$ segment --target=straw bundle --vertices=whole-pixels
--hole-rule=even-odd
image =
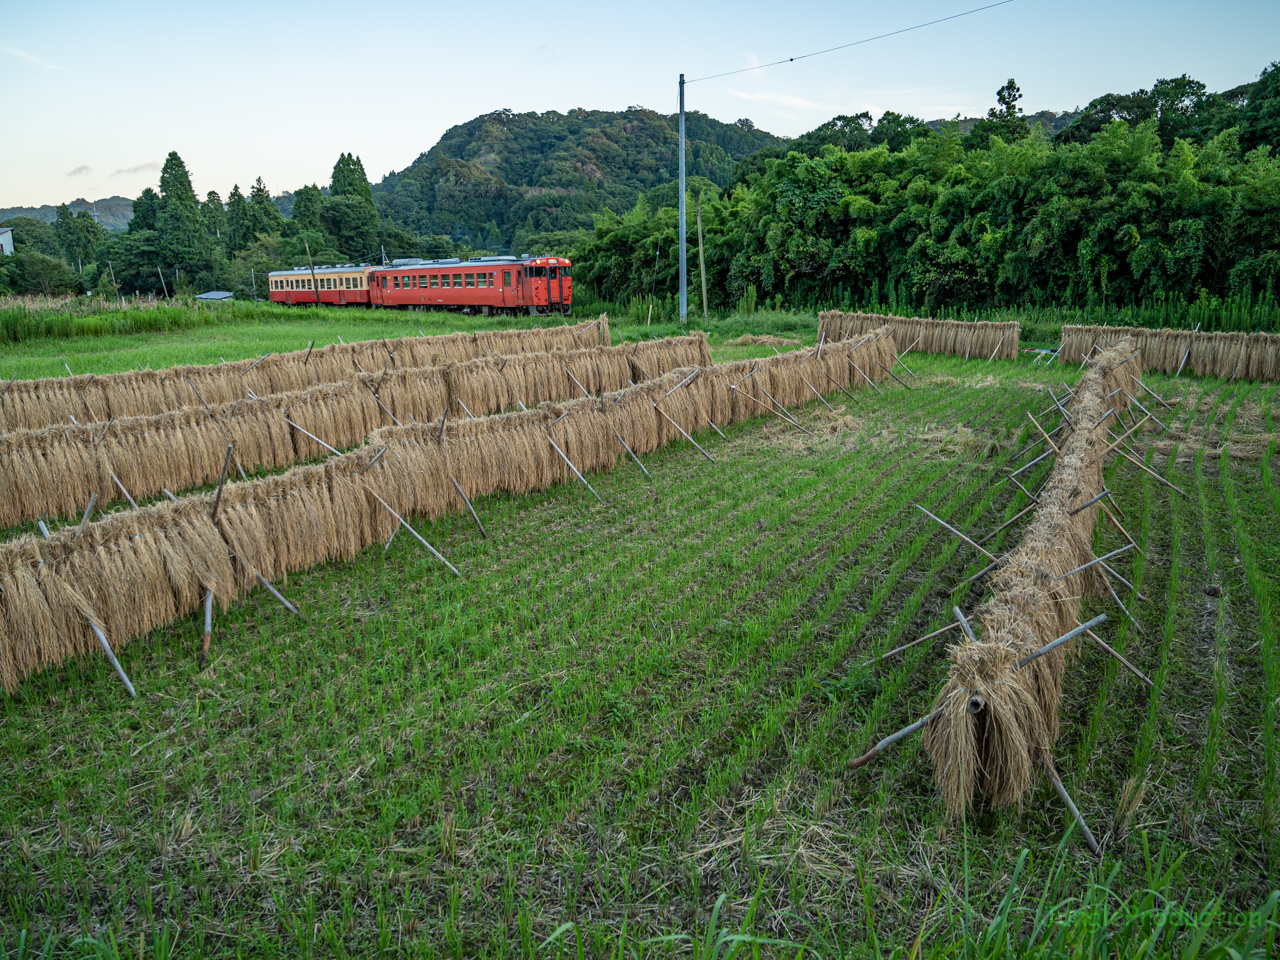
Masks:
[[[899,348],[924,353],[966,356],[975,359],[1017,359],[1020,328],[1017,322],[963,321],[899,317],[826,311],[819,314],[819,337],[824,334],[827,342],[861,337],[882,326],[889,327]]]
[[[494,416],[379,428],[360,449],[271,477],[226,484],[215,525],[208,520],[214,497],[205,494],[109,516],[87,525],[82,537],[70,526],[44,542],[28,536],[0,545],[0,683],[12,691],[24,676],[97,649],[87,621],[100,622],[117,650],[131,639],[195,611],[205,590],[212,588],[223,606],[255,584],[257,573],[267,578],[353,556],[370,544],[387,539],[396,523],[374,494],[403,516],[435,516],[464,507],[451,481],[456,480],[470,498],[501,491],[520,495],[576,479],[551,445],[552,439],[580,472],[613,470],[623,452],[618,436],[641,453],[681,436],[655,408],[655,404],[690,434],[704,430],[719,405],[723,424],[768,414],[741,397],[788,390],[796,370],[812,381],[825,367],[850,389],[865,388],[842,371],[851,359],[870,368],[873,356],[892,363],[892,338],[882,329],[876,342],[831,344],[819,360],[813,351],[751,361],[752,367],[677,369],[626,390]],[[752,371],[735,391],[728,386]],[[673,391],[691,372],[698,375]]]
[[[1141,373],[1132,340],[1126,339],[1104,352],[1082,379],[1070,409],[1076,426],[1059,443],[1060,453],[1042,494],[1036,516],[1022,540],[992,575],[993,594],[976,612],[975,619],[983,625],[981,640],[950,646],[951,674],[934,705],[941,712],[925,727],[924,744],[935,764],[935,779],[950,813],[959,818],[972,805],[975,789],[980,789],[995,805],[1013,805],[1026,794],[1034,768],[1052,764],[1051,748],[1058,734],[1058,710],[1069,643],[1058,647],[1019,669],[1016,662],[1077,626],[1081,597],[1106,591],[1099,565],[1058,580],[1054,579],[1092,560],[1092,533],[1099,508],[1095,503],[1072,516],[1071,510],[1103,490],[1103,458],[1094,459],[1108,446],[1107,423],[1094,427],[1111,406],[1128,407],[1125,392],[1106,397]]]
[[[60,425],[0,435],[0,527],[40,517],[73,516],[95,492],[102,506],[123,498],[111,474],[136,498],[158,496],[164,488],[177,491],[218,481],[227,445],[234,443],[237,462],[244,470],[277,469],[329,454],[321,445],[287,424],[285,418],[340,450],[358,445],[374,430],[391,422],[432,421],[449,411],[452,416],[466,416],[454,400],[478,417],[516,406],[517,400],[530,407],[546,400],[569,400],[582,394],[566,371],[571,370],[590,392],[618,390],[643,376],[633,365],[634,347],[625,346],[474,360],[442,368],[396,369],[294,391],[157,415],[120,418],[109,424]],[[647,343],[646,363],[663,368],[708,353],[704,334]]]
[[[14,382],[0,398],[0,430],[34,429],[70,421],[100,422],[114,416],[118,418],[149,415],[245,398],[250,392],[258,396],[300,391],[323,383],[345,381],[360,373],[377,373],[386,368],[422,367],[492,355],[578,349],[611,342],[606,316],[597,320],[559,328],[463,333],[338,345],[216,365],[175,367],[164,371],[137,371],[115,374]]]
[[[1144,328],[1066,325],[1062,329],[1062,338],[1057,356],[1060,363],[1077,364],[1098,345],[1106,345],[1123,337],[1132,337],[1141,353],[1144,369],[1175,375],[1180,370],[1202,376],[1213,376],[1232,379],[1244,378],[1265,381],[1280,380],[1280,335],[1263,333],[1211,333],[1166,329],[1152,330]]]

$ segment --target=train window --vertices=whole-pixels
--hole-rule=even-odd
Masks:
[[[560,269],[560,273],[561,277],[565,278],[569,278],[572,276],[571,271],[571,265],[562,265]]]
[[[465,286],[468,288],[474,288],[476,284],[475,283],[475,275],[472,273],[466,273],[465,276]]]
[[[554,267],[549,267],[549,279],[557,279],[558,275],[558,268]]]
[[[483,273],[479,273],[477,276],[477,287],[483,288],[487,287],[487,276]]]
[[[398,275],[393,277],[393,289],[400,289],[400,279]]]
[[[428,275],[419,275],[418,280],[418,289],[426,289],[428,286]]]
[[[463,274],[453,274],[453,288],[462,288],[463,282]]]
[[[434,289],[438,288],[440,284],[440,275],[430,275],[430,287]]]
[[[534,274],[536,278],[547,278],[547,267],[543,266],[538,266],[534,268]]]
[[[503,271],[503,286],[508,287],[512,286],[511,279],[511,271]]]
[[[381,279],[381,286],[383,290],[387,289],[387,277],[383,276]]]

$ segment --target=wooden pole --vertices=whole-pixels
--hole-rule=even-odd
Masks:
[[[647,478],[650,474],[629,446],[617,431],[613,430],[615,436],[637,466]]]
[[[474,508],[471,502],[454,477],[450,476],[451,481],[466,505],[478,527],[483,537],[487,539],[487,533]]]
[[[727,439],[720,428],[712,420],[708,419],[708,423],[717,433],[722,439]]]
[[[402,526],[425,546],[429,551],[458,577],[462,577],[459,571],[430,544],[402,517],[382,499],[379,495],[366,485],[366,489]]]
[[[991,356],[987,362],[987,364],[993,361],[1003,343],[1003,340],[1006,336],[1002,334],[996,348]]]
[[[167,291],[167,286],[164,279],[163,273],[160,267],[158,265],[157,269],[162,283],[162,289],[166,298],[170,298]],[[113,282],[114,284],[114,277]]]
[[[1038,501],[1035,501],[1004,523],[978,542],[980,544],[985,543],[997,534],[1015,522],[1028,512],[1032,510],[1038,505]]]
[[[1154,686],[1153,681],[1118,652],[1090,630],[1086,630],[1085,633],[1106,651],[1150,687]]]
[[[321,302],[319,292],[318,280],[315,273],[314,267],[309,249],[309,244],[304,237],[304,245],[306,252],[310,271],[313,282],[313,292],[315,293],[316,303],[318,307]]]

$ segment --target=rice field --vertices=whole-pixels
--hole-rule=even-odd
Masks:
[[[1145,637],[1108,602],[1088,599],[1081,617],[1109,613],[1099,634],[1154,681],[1150,689],[1096,646],[1081,647],[1066,668],[1056,760],[1061,777],[1105,850],[1093,859],[1043,776],[1018,810],[979,809],[960,823],[947,817],[918,737],[852,774],[844,766],[877,739],[927,713],[947,674],[946,635],[869,667],[867,661],[978,606],[983,588],[966,582],[987,560],[916,511],[917,503],[973,536],[994,530],[1029,503],[1002,475],[1032,436],[1027,416],[1048,406],[1044,388],[1079,379],[1073,368],[907,355],[916,378],[794,409],[812,438],[770,416],[699,436],[714,464],[683,440],[643,457],[650,479],[629,463],[589,478],[602,503],[579,484],[474,501],[488,538],[464,512],[414,526],[464,573],[457,580],[409,536],[277,582],[301,619],[258,591],[217,616],[210,665],[197,669],[202,626],[193,616],[127,645],[121,657],[141,696],[131,703],[101,657],[46,671],[0,699],[0,942],[16,950],[21,929],[56,951],[126,956],[357,956],[728,955],[732,947],[785,956],[987,956],[1135,954],[1145,937],[1169,954],[1196,956],[1229,937],[1237,950],[1272,948],[1278,849],[1276,719],[1280,680],[1274,608],[1280,567],[1280,493],[1273,482],[1275,385],[1148,375],[1147,384],[1178,406],[1137,444],[1148,465],[1187,493],[1185,498],[1120,458],[1103,474],[1138,545],[1115,565],[1149,601],[1123,594]],[[1096,526],[1097,555],[1127,543],[1115,526]],[[997,553],[1016,545],[1028,516],[985,544]],[[721,930],[760,938],[711,952]],[[1032,491],[1048,476],[1048,461],[1022,475]]]

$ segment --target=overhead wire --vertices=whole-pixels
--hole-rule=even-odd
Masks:
[[[966,11],[864,39],[789,58],[707,76],[685,81],[686,85],[693,83],[735,75],[810,58],[902,34],[970,15],[1014,2],[1014,0],[998,0],[1000,1]]]

